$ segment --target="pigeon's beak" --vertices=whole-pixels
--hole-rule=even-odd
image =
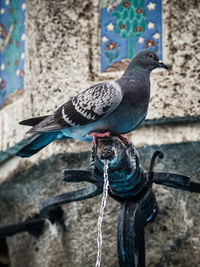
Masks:
[[[163,61],[159,60],[158,63],[159,67],[167,69],[169,69],[169,68],[165,63],[164,65]]]

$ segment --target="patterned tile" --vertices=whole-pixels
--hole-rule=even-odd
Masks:
[[[129,60],[134,56],[134,54],[143,49],[150,48],[154,50],[162,60],[162,1],[160,0],[109,0],[102,0],[101,3],[101,72],[119,70],[124,69],[124,65],[128,64]]]
[[[19,89],[23,89],[24,85],[24,61],[25,55],[24,51],[25,39],[25,28],[24,24],[25,20],[25,13],[26,7],[25,0],[1,0],[0,3],[0,107],[8,96],[8,95]]]

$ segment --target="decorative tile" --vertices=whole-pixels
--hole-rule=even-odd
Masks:
[[[24,61],[25,55],[24,51],[25,39],[25,25],[24,27],[25,19],[25,8],[26,10],[25,0],[1,0],[0,3],[0,107],[8,95],[19,89],[23,89],[24,85]]]
[[[124,69],[124,65],[128,64],[131,58],[140,50],[150,48],[154,50],[162,60],[162,1],[160,0],[109,0],[102,0],[101,3],[101,71],[104,72],[119,70]]]

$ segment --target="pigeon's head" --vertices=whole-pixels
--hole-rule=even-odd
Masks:
[[[163,63],[163,61],[159,60],[159,59],[156,53],[152,50],[148,49],[149,50],[143,50],[137,53],[133,59],[132,60],[130,64],[130,66],[131,68],[140,67],[143,69],[145,69],[151,71],[157,68],[163,68],[168,69],[168,66]]]

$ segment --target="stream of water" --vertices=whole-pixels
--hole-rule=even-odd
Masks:
[[[104,209],[105,209],[108,192],[109,181],[108,178],[108,161],[106,160],[104,160],[104,179],[103,194],[101,204],[100,211],[98,219],[98,232],[97,241],[98,249],[96,263],[95,267],[100,267],[101,261],[102,243],[102,225],[104,213]]]

